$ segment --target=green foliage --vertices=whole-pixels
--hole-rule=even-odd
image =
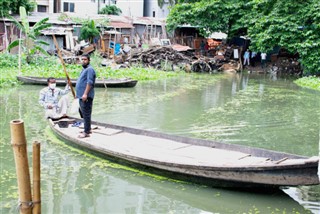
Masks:
[[[47,54],[45,50],[40,46],[43,45],[49,45],[45,42],[40,40],[37,40],[37,36],[41,35],[41,30],[43,30],[51,26],[52,25],[46,22],[50,19],[49,18],[45,18],[36,23],[33,27],[30,27],[27,15],[26,10],[24,7],[20,7],[20,15],[21,23],[16,19],[12,17],[10,17],[14,24],[24,33],[25,37],[26,38],[22,38],[15,40],[8,45],[8,51],[9,51],[13,48],[19,46],[21,43],[21,47],[23,51],[27,56],[27,63],[30,63],[33,55],[38,52],[40,52],[44,54]]]
[[[88,39],[90,43],[92,42],[94,37],[98,35],[99,35],[99,30],[96,28],[94,20],[86,20],[82,25],[80,33],[80,40],[86,40]]]
[[[107,5],[99,11],[99,14],[115,15],[120,15],[122,12],[120,8],[119,8],[115,5]]]
[[[76,17],[72,17],[70,16],[66,13],[61,13],[58,18],[59,21],[72,22],[79,24],[87,23],[89,20],[84,18]],[[109,23],[109,19],[105,17],[101,17],[103,18],[94,19],[95,24],[101,28],[107,27]]]
[[[74,17],[70,16],[66,13],[61,13],[58,18],[59,21],[69,22],[73,22],[77,24],[81,24],[87,21],[87,19],[78,17]]]
[[[36,4],[35,5],[35,1],[25,0],[1,0],[0,3],[0,16],[3,17],[8,17],[9,14],[17,14],[19,13],[19,9],[21,6],[25,8],[27,12],[33,11],[34,8]]]
[[[247,35],[251,40],[251,49],[264,52],[271,50],[276,46],[280,46],[292,53],[299,53],[301,62],[307,75],[312,74],[320,75],[320,40],[319,36],[320,28],[320,2],[317,0],[297,0],[294,4],[290,1],[273,0],[269,1],[265,0],[232,0],[228,1],[220,0],[180,0],[172,9],[167,19],[167,26],[169,30],[175,29],[178,25],[189,24],[200,27],[200,32],[205,36],[211,32],[221,31],[227,33],[229,38],[236,36]]]
[[[320,91],[320,78],[315,76],[307,76],[309,77],[304,77],[299,79],[295,81],[294,81],[297,85],[308,88]]]

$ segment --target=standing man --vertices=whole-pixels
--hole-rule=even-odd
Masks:
[[[200,45],[201,56],[202,55],[203,57],[205,50],[205,43],[202,39]]]
[[[254,51],[251,53],[251,64],[253,68],[255,66],[256,58],[257,53]]]
[[[266,66],[266,59],[267,55],[264,51],[262,54],[261,52],[261,67],[263,70]]]
[[[67,112],[69,100],[67,95],[70,90],[70,88],[68,84],[66,85],[65,90],[60,89],[56,87],[56,79],[50,76],[47,80],[48,87],[43,88],[40,92],[39,97],[39,104],[44,107],[45,111],[45,118],[59,119],[67,116]]]
[[[243,65],[247,65],[246,64],[250,66],[250,54],[249,49],[247,49],[244,54],[244,61]]]
[[[83,70],[81,72],[76,84],[76,97],[79,98],[79,103],[81,112],[83,116],[84,122],[84,132],[80,133],[78,137],[81,138],[89,137],[91,132],[91,120],[92,108],[94,96],[94,87],[96,78],[96,74],[94,69],[93,68],[90,64],[90,56],[87,54],[83,54],[81,57]]]

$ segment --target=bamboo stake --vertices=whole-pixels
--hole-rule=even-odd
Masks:
[[[10,122],[11,136],[11,142],[13,147],[16,169],[18,186],[19,196],[19,202],[20,214],[31,214],[32,205],[30,180],[29,167],[27,155],[27,147],[23,120],[13,120]]]
[[[34,142],[33,143],[33,202],[34,206],[32,210],[32,213],[35,214],[41,214],[41,191],[40,169],[40,143],[36,141]]]

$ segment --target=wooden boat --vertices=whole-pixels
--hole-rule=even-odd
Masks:
[[[122,78],[120,79],[107,79],[103,80],[99,79],[96,80],[95,87],[110,87],[115,88],[120,87],[124,88],[135,87],[137,83],[137,80],[133,80],[129,78]],[[17,79],[25,84],[38,85],[47,85],[47,78],[40,77],[22,76],[17,76]],[[56,81],[56,85],[59,86],[65,86],[66,84],[66,78],[57,78]],[[71,80],[74,86],[76,83],[76,79],[71,79]]]
[[[319,184],[319,178],[317,174],[319,161],[319,156],[309,158],[307,157],[245,146],[228,144],[214,141],[177,136],[150,131],[96,122],[92,122],[93,132],[90,137],[81,139],[77,137],[81,129],[72,125],[74,122],[78,124],[80,120],[76,118],[68,118],[69,121],[55,121],[49,120],[50,126],[56,135],[64,141],[80,147],[95,153],[99,153],[107,158],[121,163],[133,165],[149,171],[180,179],[212,186],[238,188],[256,188],[268,190],[284,186],[315,185]],[[64,127],[60,124],[67,124]]]

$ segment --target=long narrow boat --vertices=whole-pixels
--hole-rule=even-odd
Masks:
[[[107,158],[121,163],[133,165],[152,172],[163,174],[167,176],[198,183],[214,186],[232,188],[245,188],[274,189],[282,186],[319,185],[319,178],[317,174],[319,161],[319,157],[307,157],[268,150],[201,139],[191,138],[126,127],[110,124],[96,122],[92,122],[93,131],[90,137],[84,138],[78,138],[77,136],[82,129],[73,124],[79,124],[80,120],[75,117],[56,121],[49,120],[50,127],[58,137],[64,141],[80,147],[95,153],[99,153]]]
[[[110,87],[115,88],[120,87],[124,88],[135,87],[137,83],[137,80],[133,80],[129,78],[122,78],[120,79],[104,79],[106,80],[98,79],[96,80],[95,87]],[[47,78],[40,77],[22,76],[17,76],[17,79],[25,84],[38,85],[47,85]],[[56,81],[56,85],[59,86],[65,86],[66,84],[66,78],[57,78]],[[73,85],[77,84],[76,83],[76,79],[71,79]]]

